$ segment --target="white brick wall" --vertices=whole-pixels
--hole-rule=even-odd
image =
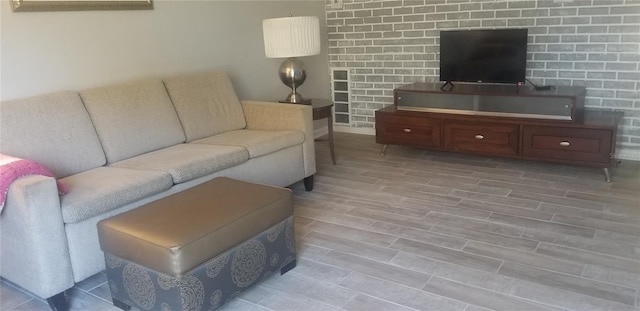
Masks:
[[[439,49],[438,40],[439,30],[481,28],[529,28],[527,78],[538,84],[561,85],[583,85],[587,87],[587,106],[626,112],[618,139],[618,157],[626,159],[640,160],[640,0],[366,0],[345,0],[342,9],[331,8],[327,0],[326,12],[329,43],[330,68],[348,68],[351,75],[351,127],[374,128],[374,111],[392,103],[392,88],[416,81],[439,81]]]

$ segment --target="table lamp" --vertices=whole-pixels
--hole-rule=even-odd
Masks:
[[[315,55],[320,54],[320,38],[319,19],[315,16],[309,16],[293,17],[288,17],[267,19],[263,20],[263,29],[265,52],[266,58],[288,58],[282,62],[279,71],[279,76],[281,81],[286,85],[291,88],[291,92],[287,97],[285,102],[294,103],[300,103],[304,102],[303,97],[297,92],[297,88],[302,85],[306,78],[306,73],[303,66],[303,62],[296,57]]]

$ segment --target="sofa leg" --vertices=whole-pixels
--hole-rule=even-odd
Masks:
[[[303,181],[304,182],[305,190],[307,191],[311,191],[313,190],[314,182],[314,175],[310,175],[312,176],[305,177]]]
[[[46,299],[50,307],[53,311],[68,311],[69,309],[69,305],[67,297],[66,292],[62,292]]]
[[[282,267],[280,271],[282,275],[296,267],[296,261],[295,259],[289,263],[283,267]]]
[[[114,306],[126,311],[128,311],[132,308],[129,305],[115,298],[112,298],[113,304]]]

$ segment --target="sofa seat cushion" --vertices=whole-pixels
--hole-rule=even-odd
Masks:
[[[244,148],[236,146],[219,146],[188,144],[180,144],[174,146],[148,153],[112,164],[111,167],[118,167],[145,170],[151,170],[167,172],[171,175],[174,184],[178,184],[216,172],[247,161],[249,157],[247,152]]]
[[[303,132],[294,130],[279,131],[244,130],[237,130],[223,133],[191,142],[194,144],[221,145],[224,146],[240,146],[247,149],[250,158],[254,158],[269,154],[282,149],[303,143],[305,138]]]
[[[173,184],[170,174],[160,171],[146,171],[114,167],[101,167],[63,178],[61,181],[67,185],[69,190],[67,194],[61,197],[61,208],[64,223],[77,223],[120,207],[129,203],[142,199],[169,189]]]

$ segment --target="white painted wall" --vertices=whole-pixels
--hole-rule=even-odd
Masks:
[[[220,69],[228,72],[241,99],[273,100],[285,97],[289,89],[280,82],[276,72],[282,60],[265,58],[262,36],[262,19],[273,17],[315,15],[321,20],[322,51],[320,55],[302,58],[307,68],[307,82],[298,90],[306,97],[329,98],[329,86],[324,1],[177,1],[155,0],[153,10],[131,11],[37,12],[12,12],[9,0],[0,0],[0,99],[5,100],[63,90],[76,90],[151,77],[161,77],[181,73]]]

